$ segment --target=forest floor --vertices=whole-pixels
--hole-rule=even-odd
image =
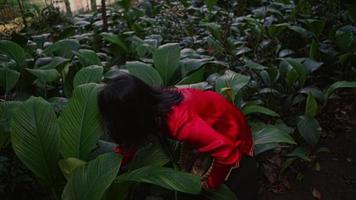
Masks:
[[[328,200],[356,200],[356,110],[356,90],[345,90],[338,93],[341,98],[330,100],[319,117],[320,124],[323,128],[322,137],[319,146],[326,148],[330,151],[316,154],[316,160],[320,165],[317,170],[314,166],[303,170],[303,179],[298,182],[294,173],[288,180],[289,190],[278,193],[274,193],[267,187],[262,189],[259,200],[311,200],[315,199]]]

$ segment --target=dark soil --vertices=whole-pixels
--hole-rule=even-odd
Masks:
[[[338,93],[339,98],[330,100],[318,118],[323,129],[323,134],[318,148],[328,149],[328,152],[321,152],[317,153],[313,164],[301,170],[299,177],[302,177],[300,181],[296,178],[298,173],[294,172],[289,172],[289,176],[287,183],[289,190],[277,193],[267,187],[262,189],[260,196],[260,200],[311,200],[315,199],[330,200],[356,200],[356,111],[356,90],[346,90]]]

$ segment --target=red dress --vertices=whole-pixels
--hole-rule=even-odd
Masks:
[[[176,140],[188,143],[199,152],[209,154],[214,160],[210,175],[207,180],[209,188],[214,189],[221,185],[225,180],[232,169],[238,167],[239,163],[243,155],[252,155],[253,149],[251,131],[243,114],[232,104],[219,94],[211,91],[204,91],[196,89],[186,88],[179,89],[184,97],[182,101],[173,107],[167,118],[167,124],[170,131],[169,136]],[[118,148],[116,152],[124,154],[124,163],[132,156],[132,152],[125,152]]]

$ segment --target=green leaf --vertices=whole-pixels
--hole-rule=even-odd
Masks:
[[[324,94],[319,88],[313,87],[307,87],[303,88],[298,92],[304,94],[309,95],[309,93],[314,97],[321,103],[325,103],[326,99],[325,95]]]
[[[147,84],[153,86],[161,86],[162,84],[162,80],[159,73],[158,73],[156,69],[155,69],[150,65],[141,62],[135,61],[133,62],[127,62],[124,66],[129,72],[131,74],[139,78],[145,82]]]
[[[73,82],[73,86],[74,88],[81,84],[90,83],[95,82],[93,83],[98,83],[101,81],[103,74],[104,68],[101,66],[94,65],[92,66],[85,67],[78,71],[75,76]]]
[[[87,83],[79,86],[75,88],[73,95],[69,102],[67,103],[58,120],[59,125],[61,130],[61,152],[64,158],[75,157],[83,160],[87,160],[89,156],[89,153],[93,150],[101,132],[102,132],[99,120],[99,115],[97,107],[97,101],[98,85],[94,83]]]
[[[356,6],[351,4],[347,4],[346,7],[347,11],[347,15],[348,14],[350,18],[353,23],[356,23]]]
[[[191,84],[200,82],[204,80],[204,77],[205,67],[203,67],[199,69],[186,76],[181,80],[176,84],[178,85],[187,84]]]
[[[43,54],[58,56],[66,58],[71,58],[74,54],[74,52],[77,52],[80,47],[80,45],[78,41],[74,39],[63,39],[65,40],[60,40],[55,43],[44,50]]]
[[[58,171],[57,163],[59,158],[59,129],[55,113],[51,105],[43,99],[38,97],[31,97],[16,109],[16,112],[13,113],[11,125],[11,139],[12,145],[17,156],[25,165],[28,168],[43,182],[48,185],[52,185],[55,181]]]
[[[268,34],[272,37],[276,37],[282,33],[290,24],[286,23],[280,23],[282,24],[277,24],[270,26],[268,30]]]
[[[199,69],[204,66],[204,65],[210,63],[208,62],[212,60],[212,58],[203,58],[199,59],[195,58],[185,58],[181,60],[180,59],[180,63],[182,76],[185,76],[190,73]]]
[[[15,86],[19,79],[20,75],[20,73],[14,70],[10,69],[7,67],[2,67],[4,68],[0,68],[0,86],[4,89],[6,94],[8,94]]]
[[[319,54],[319,45],[314,39],[310,45],[309,53],[309,57],[311,57],[313,59],[317,59]]]
[[[336,90],[340,88],[356,88],[356,81],[340,81],[336,82],[330,86],[328,86],[330,87],[326,90],[325,95],[327,98],[330,97],[331,94]]]
[[[235,194],[231,191],[229,187],[224,184],[222,185],[221,185],[217,191],[203,191],[203,196],[208,199],[211,200],[238,200]]]
[[[251,69],[258,70],[262,70],[267,69],[267,67],[255,62],[251,60],[247,60],[245,66],[246,67],[250,68]]]
[[[303,147],[298,147],[292,151],[292,152],[286,155],[289,157],[297,157],[303,160],[310,162],[311,160],[310,155],[310,151],[307,149]]]
[[[58,69],[58,67],[67,62],[71,60],[61,57],[54,57],[52,61],[49,63],[45,65],[39,67],[39,69],[56,69],[60,71],[60,69]]]
[[[4,145],[5,146],[9,142],[10,138],[10,121],[13,115],[14,111],[22,102],[18,101],[3,101],[5,102],[0,102],[0,151]]]
[[[299,80],[300,84],[298,85],[303,86],[306,80],[307,76],[307,72],[304,66],[301,62],[301,59],[289,58],[287,58],[282,60],[280,67],[284,67],[287,68],[287,82],[290,86],[292,84],[297,80]],[[287,66],[282,66],[285,65]]]
[[[300,26],[288,26],[289,29],[299,34],[304,38],[308,38],[312,36],[312,34],[308,31],[302,27]]]
[[[310,116],[314,118],[317,113],[318,109],[318,105],[314,97],[311,93],[309,93],[307,98],[305,110],[305,114]]]
[[[14,70],[20,71],[22,70],[26,63],[26,58],[24,49],[19,45],[11,41],[7,40],[0,40],[0,53],[6,54],[9,58],[14,60],[16,63],[16,69]]]
[[[180,53],[180,49],[179,44],[173,43],[169,43],[159,47],[154,53],[153,55],[154,65],[157,70],[161,76],[163,80],[163,83],[166,85],[170,82],[173,76],[177,70],[179,65]]]
[[[73,171],[79,167],[83,166],[87,163],[85,161],[75,158],[70,157],[70,158],[63,159],[58,162],[59,166],[63,174],[66,178],[68,180],[73,172]]]
[[[218,92],[223,92],[221,91],[225,88],[231,88],[236,93],[240,91],[241,89],[247,85],[250,79],[250,77],[245,75],[239,74],[235,72],[230,70],[226,70],[224,74],[218,78],[217,79],[215,85],[215,90]]]
[[[58,79],[60,75],[56,69],[32,69],[26,68],[26,70],[30,72],[32,74],[38,78],[38,80],[42,82],[43,83],[49,83],[54,81]]]
[[[306,115],[299,116],[299,117],[297,125],[298,131],[303,138],[304,138],[307,143],[313,146],[315,146],[318,142],[320,137],[321,129],[321,128],[317,120],[314,118],[310,116]]]
[[[217,4],[218,0],[204,0],[209,10],[213,10],[211,9]]]
[[[102,65],[100,60],[96,53],[92,50],[86,49],[80,49],[77,54],[79,61],[83,67],[85,67],[93,65],[97,65],[101,66]]]
[[[182,172],[169,168],[153,166],[146,166],[121,175],[116,178],[116,182],[121,183],[128,181],[141,182],[153,184],[163,187],[167,189],[173,190],[181,192],[193,194],[197,194],[201,192],[200,183],[200,177],[184,172]]]
[[[322,32],[324,29],[325,25],[325,21],[320,20],[316,20],[312,19],[313,20],[307,20],[307,24],[310,30],[314,33],[316,37],[320,37],[319,36]]]
[[[341,50],[346,51],[350,48],[354,39],[353,33],[348,31],[347,32],[339,29],[339,30],[336,31],[335,36],[335,40],[336,44]]]
[[[128,167],[129,171],[150,165],[153,166],[162,166],[167,163],[168,163],[170,159],[169,158],[162,148],[160,144],[156,143],[154,143],[138,151],[132,161],[131,160]]]
[[[322,62],[318,62],[312,59],[308,58],[306,58],[303,63],[304,66],[308,73],[311,73],[315,71],[320,68],[323,64]]]
[[[281,143],[296,144],[296,143],[292,137],[286,132],[275,126],[271,125],[267,125],[266,127],[253,134],[254,136],[254,144],[256,145],[270,143]]]
[[[105,32],[101,34],[103,37],[103,39],[109,42],[118,46],[126,52],[130,51],[129,50],[129,49],[125,43],[119,36],[112,33],[105,33]]]
[[[247,115],[254,113],[260,113],[274,117],[279,117],[279,114],[268,108],[258,105],[248,105],[243,108],[243,112],[246,116]]]
[[[62,200],[101,200],[105,192],[109,187],[114,180],[119,170],[121,162],[121,156],[114,153],[107,153],[97,157],[96,159],[91,161],[86,165],[77,168],[71,176],[63,191],[62,196]]]

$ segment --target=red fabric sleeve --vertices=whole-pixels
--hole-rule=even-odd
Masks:
[[[121,161],[121,166],[123,166],[127,164],[134,156],[137,150],[137,148],[126,148],[119,146],[117,146],[114,150],[114,152],[119,154],[123,156],[122,163]]]
[[[184,111],[184,112],[180,119],[176,119],[171,121],[172,122],[171,126],[173,129],[173,137],[181,141],[187,142],[195,148],[199,152],[204,153],[208,153],[214,160],[211,172],[208,178],[208,185],[210,189],[215,189],[219,187],[225,180],[225,179],[232,167],[235,167],[238,162],[241,158],[241,154],[237,150],[233,142],[226,138],[222,135],[209,126],[206,122],[196,115],[192,115],[189,111]]]

